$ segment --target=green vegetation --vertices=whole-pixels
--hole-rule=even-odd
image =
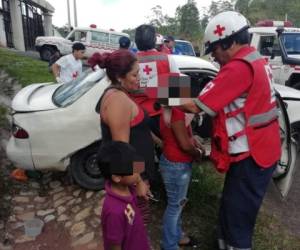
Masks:
[[[166,35],[172,35],[178,38],[191,41],[198,52],[201,47],[201,44],[205,28],[210,19],[217,14],[224,11],[233,10],[240,12],[248,18],[252,26],[259,20],[271,19],[272,20],[284,20],[286,18],[294,23],[295,27],[300,27],[299,13],[300,5],[300,0],[290,0],[286,1],[282,0],[213,0],[209,6],[198,9],[197,6],[197,1],[193,0],[187,0],[185,5],[177,6],[174,16],[167,16],[161,6],[157,5],[152,8],[152,13],[148,18],[149,23],[153,25],[157,28],[157,32]],[[123,31],[129,34],[134,41],[134,29],[128,29]]]
[[[217,249],[215,248],[216,240],[216,229],[219,201],[223,184],[224,176],[216,172],[214,168],[210,162],[204,162],[201,167],[194,166],[191,185],[190,186],[188,197],[189,201],[183,213],[183,225],[187,233],[193,235],[202,242],[201,249],[206,250]],[[300,243],[300,239],[290,235],[275,217],[270,217],[263,207],[259,214],[255,231],[254,241],[254,245],[253,249],[258,250],[294,250],[299,249]],[[152,210],[155,211],[156,217],[153,218],[150,228],[151,236],[154,247],[159,247],[161,220],[165,206],[165,202],[162,202],[153,204]],[[160,192],[163,193],[163,187],[160,187]],[[161,202],[166,198],[160,198]]]
[[[52,75],[48,69],[48,63],[43,61],[34,59],[20,55],[12,51],[6,49],[0,48],[0,68],[7,72],[10,76],[16,78],[23,87],[32,83],[52,82],[54,79]]]

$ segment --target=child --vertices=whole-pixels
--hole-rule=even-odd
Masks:
[[[105,188],[106,194],[101,216],[101,221],[103,233],[104,247],[105,250],[150,250],[147,234],[144,226],[142,217],[140,212],[136,205],[136,197],[134,187],[141,179],[139,174],[144,171],[144,162],[137,155],[135,150],[130,144],[119,141],[110,141],[101,146],[98,156],[100,169],[106,181]]]

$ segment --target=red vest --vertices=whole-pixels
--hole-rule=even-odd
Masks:
[[[158,81],[158,75],[166,74],[170,74],[170,69],[169,65],[168,56],[164,53],[153,50],[148,51],[141,51],[137,53],[137,55],[140,66],[141,85],[139,90],[134,92],[130,93],[131,98],[146,111],[151,116],[159,115],[162,112],[158,105],[155,105],[157,99],[150,99],[145,93],[143,88],[150,82],[152,86],[159,86]]]
[[[245,105],[241,108],[225,114],[224,110],[220,111],[213,122],[213,128],[212,145],[211,158],[220,172],[227,172],[230,166],[230,163],[239,161],[251,155],[256,163],[263,168],[267,168],[273,165],[280,158],[281,152],[281,144],[279,131],[278,113],[275,96],[275,91],[272,85],[270,68],[265,60],[261,57],[259,53],[252,48],[247,49],[232,60],[241,60],[248,63],[252,68],[254,73],[253,82],[247,94]],[[249,152],[242,153],[235,156],[228,154],[228,146],[229,142],[242,135],[246,135],[248,140]],[[226,119],[236,116],[243,113],[245,118],[245,127],[229,138],[228,136],[225,123]]]

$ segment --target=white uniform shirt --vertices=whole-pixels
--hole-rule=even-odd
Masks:
[[[82,61],[80,60],[76,60],[73,54],[69,54],[60,58],[56,63],[57,64],[60,66],[60,74],[59,76],[62,82],[65,83],[69,82],[72,80],[76,79],[82,72]]]

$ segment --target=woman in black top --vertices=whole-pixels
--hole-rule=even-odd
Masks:
[[[135,90],[139,88],[139,67],[136,56],[127,50],[118,50],[110,54],[106,53],[101,55],[97,53],[92,56],[89,60],[89,64],[93,67],[97,65],[101,68],[106,68],[106,73],[111,82],[111,86],[106,89],[100,100],[100,109],[102,136],[102,143],[106,143],[110,141],[120,141],[130,143],[136,150],[139,155],[144,159],[145,167],[145,171],[137,185],[137,195],[146,199],[148,199],[149,191],[148,179],[151,178],[151,173],[153,173],[154,163],[154,146],[150,131],[147,125],[147,116],[141,108],[129,97],[128,92]]]

